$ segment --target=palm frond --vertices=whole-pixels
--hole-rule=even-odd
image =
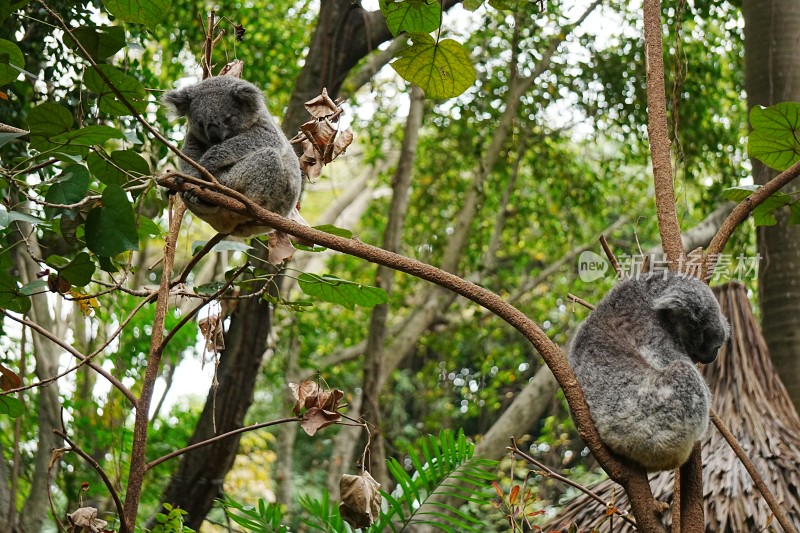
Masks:
[[[493,496],[486,490],[497,477],[493,472],[498,462],[473,457],[474,446],[468,442],[461,429],[456,436],[451,430],[444,430],[437,436],[429,436],[420,440],[417,445],[418,451],[411,449],[407,450],[408,458],[414,470],[410,473],[395,459],[389,460],[388,469],[398,485],[392,494],[381,491],[387,505],[379,520],[369,530],[373,532],[391,531],[397,533],[405,530],[413,524],[417,525],[426,524],[447,532],[479,532],[485,528],[484,521],[460,509],[461,504],[469,502],[472,506],[489,506]]]

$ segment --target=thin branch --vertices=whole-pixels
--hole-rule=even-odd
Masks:
[[[213,443],[242,433],[276,425],[292,422],[297,422],[301,419],[298,417],[290,417],[243,427],[227,432],[172,452],[150,462],[145,465],[145,470],[149,470],[166,461],[184,454],[188,452],[208,445]]]
[[[549,467],[518,448],[515,438],[511,437],[512,445],[506,448],[524,460],[534,465],[543,471],[547,476],[558,480],[577,489],[604,506],[627,522],[635,527],[635,521],[628,516],[628,514],[622,511],[611,503],[605,501],[599,496],[586,487],[558,473]]]
[[[743,465],[780,525],[786,533],[798,533],[786,513],[780,505],[775,497],[767,486],[754,464],[735,437],[714,410],[712,409],[710,413],[711,420],[720,432]]]
[[[92,356],[86,356],[58,336],[36,323],[23,318],[17,317],[9,313],[5,309],[0,309],[1,314],[13,320],[30,328],[57,345],[69,353],[82,363],[69,369],[63,373],[30,385],[6,391],[0,391],[0,396],[33,388],[49,384],[85,364],[104,377],[130,401],[132,405],[136,405],[136,398],[130,390],[120,381],[100,366],[90,360]]]
[[[71,451],[77,454],[87,462],[98,474],[107,488],[116,506],[118,514],[121,520],[123,514],[123,506],[118,494],[113,484],[97,461],[81,449],[78,445],[73,442],[63,430],[58,429],[54,429],[53,432],[69,444],[71,448],[64,451]]]
[[[223,233],[218,233],[208,241],[206,243],[190,260],[184,268],[175,283],[180,284],[185,283],[191,271],[203,257],[211,251],[215,245],[222,241],[228,235]]]
[[[595,306],[575,295],[571,293],[568,293],[568,299],[572,301],[581,305],[590,310],[594,310]]]

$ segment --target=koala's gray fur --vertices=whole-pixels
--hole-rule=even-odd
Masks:
[[[182,151],[206,168],[222,184],[247,196],[254,202],[271,211],[286,217],[298,201],[302,182],[298,159],[288,140],[267,110],[262,92],[252,83],[228,75],[209,78],[195,85],[178,90],[166,91],[162,100],[177,116],[188,116],[188,130]],[[193,194],[183,193],[182,197],[190,210],[221,233],[248,236],[269,231],[268,227],[249,224],[249,219],[203,201]],[[186,162],[181,162],[181,171],[201,179],[200,173]]]
[[[613,452],[639,463],[651,472],[676,468],[686,461],[695,443],[705,431],[709,422],[710,393],[694,362],[711,363],[728,336],[728,325],[711,290],[699,280],[679,274],[654,273],[641,278],[622,281],[609,292],[579,329],[571,345],[569,360],[584,394],[601,439]]]

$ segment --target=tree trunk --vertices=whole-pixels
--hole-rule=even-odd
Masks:
[[[800,225],[788,226],[788,210],[783,209],[777,213],[778,225],[758,228],[758,251],[761,257],[759,268],[759,297],[762,313],[762,330],[778,374],[783,381],[796,407],[800,409],[800,309]],[[797,55],[797,48],[800,41],[800,3],[795,0],[744,0],[742,8],[745,22],[745,87],[748,97],[748,107],[772,105],[787,100],[800,101],[800,60]],[[775,173],[756,160],[751,160],[756,183],[764,184]],[[794,184],[783,190],[789,192],[800,190],[800,185]]]

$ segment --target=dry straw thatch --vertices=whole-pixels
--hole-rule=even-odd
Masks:
[[[723,311],[731,323],[731,338],[721,350],[715,363],[706,366],[702,371],[711,389],[713,408],[727,425],[756,465],[770,488],[789,515],[795,527],[800,529],[800,418],[772,365],[765,342],[752,311],[744,286],[736,281],[714,289]],[[747,533],[772,530],[782,532],[746,471],[716,428],[711,425],[703,438],[703,472],[706,531],[710,533]],[[585,532],[605,519],[603,506],[583,495],[565,506],[548,529],[559,530],[574,522]],[[589,488],[607,502],[614,500],[619,508],[628,509],[627,498],[621,488],[610,479]],[[671,504],[673,495],[673,472],[663,472],[650,478],[654,496],[659,500]],[[633,527],[617,517],[600,525],[599,532],[634,532]],[[671,514],[669,510],[664,515],[665,524],[670,524]]]

